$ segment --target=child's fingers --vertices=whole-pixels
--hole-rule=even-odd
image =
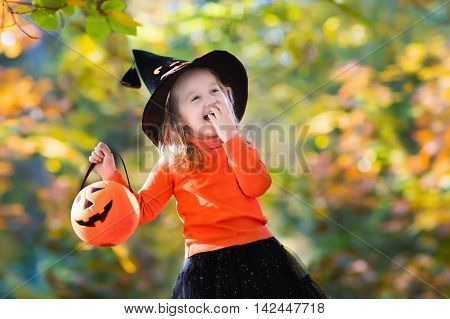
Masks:
[[[97,154],[103,158],[108,158],[108,159],[113,157],[112,153],[108,146],[104,143],[100,142],[97,146],[96,148],[97,152]]]
[[[102,158],[105,157],[106,153],[107,154],[111,152],[104,147],[99,144],[95,148],[95,153]]]
[[[218,106],[214,105],[212,105],[211,108],[217,112],[222,113],[222,111]]]
[[[207,114],[209,114],[213,113],[213,115],[217,118],[220,114],[221,116],[221,112],[220,109],[214,106],[211,106],[210,109],[209,109]]]
[[[208,112],[209,119],[212,124],[216,127],[218,119],[213,115],[211,115],[211,111],[209,114]]]
[[[97,165],[98,161],[96,160],[91,156],[89,156],[89,161],[92,163],[96,163]]]
[[[94,159],[98,162],[102,162],[103,159],[100,157],[94,152],[92,152],[91,155],[93,158]]]
[[[101,158],[99,159],[103,159],[105,157],[105,153],[104,155],[103,151],[99,150],[95,150],[97,151],[94,151],[97,156]]]
[[[91,154],[92,157],[96,160],[100,162],[102,161],[102,157],[101,157],[98,155],[97,154],[95,151],[92,151]]]
[[[102,142],[101,141],[98,145],[100,149],[104,151],[104,153],[109,152],[111,152],[110,148],[107,146],[108,145]]]
[[[99,145],[97,145],[94,150],[97,155],[102,158],[105,156],[105,152],[103,148],[103,151]]]
[[[217,102],[216,101],[215,106],[219,108],[222,114],[226,114],[225,113],[229,115],[230,117],[231,115],[229,108],[225,105],[221,103]]]

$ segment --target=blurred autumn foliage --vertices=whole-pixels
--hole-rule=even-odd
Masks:
[[[154,222],[144,225],[124,244],[110,248],[93,248],[79,241],[70,225],[70,207],[89,165],[88,156],[98,142],[103,141],[120,151],[125,160],[133,188],[140,189],[156,159],[156,151],[139,128],[143,108],[148,98],[147,88],[132,90],[119,86],[119,78],[131,65],[131,47],[189,60],[215,49],[229,50],[243,61],[249,73],[249,101],[243,124],[274,123],[281,127],[308,127],[302,150],[309,172],[292,171],[271,161],[274,155],[284,152],[282,144],[272,143],[264,159],[272,173],[273,185],[259,200],[269,220],[268,226],[284,244],[296,251],[309,267],[313,277],[335,298],[447,298],[450,294],[450,47],[447,1],[378,1],[330,0],[306,2],[276,1],[175,1],[171,2],[127,1],[32,1],[27,4],[2,0],[0,54],[0,294],[9,298],[167,298],[182,262],[184,240],[174,197]]]

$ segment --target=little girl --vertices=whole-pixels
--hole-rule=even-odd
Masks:
[[[133,50],[135,62],[120,82],[127,87],[140,88],[140,81],[134,64],[152,95],[145,108],[142,122],[144,132],[157,147],[160,157],[139,192],[132,191],[140,204],[140,225],[153,221],[163,209],[170,197],[174,195],[177,201],[177,212],[184,225],[185,253],[183,264],[172,289],[171,298],[330,298],[310,276],[306,267],[298,256],[280,243],[266,226],[268,221],[262,210],[257,198],[263,195],[271,185],[271,176],[252,143],[243,137],[239,123],[244,113],[247,100],[248,79],[244,66],[236,57],[226,51],[215,50],[191,62],[163,56],[140,50]],[[128,185],[116,167],[112,153],[106,144],[98,143],[88,160],[96,164],[94,170],[104,179]]]

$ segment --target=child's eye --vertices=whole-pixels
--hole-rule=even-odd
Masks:
[[[196,100],[199,96],[195,96],[191,101],[192,101]],[[212,92],[216,92],[220,90],[217,89],[213,89]]]

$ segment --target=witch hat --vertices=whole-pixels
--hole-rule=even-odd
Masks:
[[[151,95],[150,99],[145,106],[142,119],[142,129],[153,144],[159,147],[161,142],[161,126],[164,120],[167,105],[168,93],[178,77],[186,71],[195,67],[205,67],[211,69],[216,72],[224,84],[231,87],[233,91],[234,104],[236,117],[240,121],[244,115],[248,97],[248,79],[246,70],[244,66],[235,56],[228,52],[223,50],[214,50],[192,61],[188,61],[167,56],[160,55],[143,50],[133,49],[134,60],[133,65],[129,68],[120,81],[120,84],[130,88],[140,89],[141,85],[140,77],[145,84]]]

